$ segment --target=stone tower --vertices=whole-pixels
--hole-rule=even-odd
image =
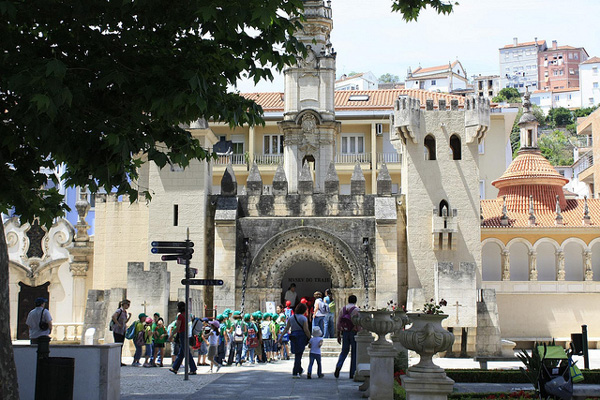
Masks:
[[[443,298],[449,303],[443,311],[451,316],[446,321],[447,326],[468,328],[477,326],[477,289],[480,285],[481,248],[480,225],[478,144],[484,137],[489,125],[489,102],[483,99],[467,98],[463,109],[459,109],[458,100],[452,100],[448,109],[445,99],[434,105],[433,100],[427,100],[423,110],[419,101],[411,98],[401,98],[396,101],[391,139],[398,150],[403,152],[402,181],[402,191],[406,195],[407,225],[408,308],[414,310],[422,308],[424,301],[434,298],[436,302]]]
[[[285,87],[284,110],[284,119],[278,124],[284,136],[284,169],[288,180],[290,193],[296,193],[298,189],[298,177],[304,163],[307,162],[314,171],[316,191],[322,191],[330,162],[334,160],[336,135],[340,130],[340,123],[335,120],[334,103],[335,55],[330,40],[330,34],[333,25],[330,1],[316,0],[306,0],[304,4],[304,15],[306,19],[303,23],[303,29],[295,34],[298,40],[305,44],[307,51],[306,55],[299,58],[299,63],[284,70]]]

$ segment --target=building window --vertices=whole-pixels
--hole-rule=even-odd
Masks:
[[[593,88],[596,89],[599,87],[598,82],[593,82]]]
[[[568,53],[568,57],[569,59],[573,59],[573,53]]]
[[[450,137],[450,147],[452,155],[452,159],[455,160],[461,160],[461,143],[460,139],[457,134],[456,136],[455,134]]]
[[[597,75],[598,73],[598,69],[597,67],[593,67],[592,70],[593,75]]]
[[[436,80],[432,80],[431,83],[432,86],[435,86],[436,84]]]
[[[342,141],[341,146],[342,144],[341,150],[342,154],[364,154],[364,135],[342,135]]]
[[[283,154],[283,147],[284,135],[264,135],[263,140],[263,154]]]
[[[436,146],[435,139],[432,135],[428,135],[425,137],[424,144],[424,155],[426,160],[436,160]]]
[[[579,57],[578,58],[578,53],[574,53],[574,59],[578,59]]]
[[[572,68],[569,69],[569,74],[572,75],[576,74],[575,73],[574,69]]]

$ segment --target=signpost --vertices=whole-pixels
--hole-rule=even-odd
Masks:
[[[190,304],[189,285],[217,286],[223,285],[223,280],[215,279],[194,279],[199,270],[195,268],[190,268],[190,261],[194,252],[194,243],[189,240],[189,227],[187,230],[187,239],[181,242],[171,241],[155,241],[151,242],[152,249],[151,250],[152,254],[162,254],[161,261],[177,261],[178,264],[185,265],[185,275],[186,279],[182,279],[181,283],[185,286],[186,316],[184,326],[184,332],[186,332],[186,339],[184,342],[185,366],[185,371],[184,380],[189,380],[189,363],[194,361],[189,359],[189,341],[187,337],[189,333],[189,318]]]
[[[194,243],[189,240],[189,227],[187,230],[187,239],[182,242],[160,241],[154,241],[150,243],[152,247],[151,252],[154,254],[166,254],[161,257],[161,261],[184,261],[185,267],[185,276],[190,278],[190,260],[194,251],[193,247]],[[184,327],[185,337],[184,344],[185,366],[184,380],[189,380],[189,363],[194,361],[189,359],[189,341],[187,336],[189,331],[189,313],[190,309],[189,304],[189,284],[185,284],[185,294],[186,312],[184,322]]]

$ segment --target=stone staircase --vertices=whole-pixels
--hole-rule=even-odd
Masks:
[[[321,348],[321,353],[322,357],[338,357],[341,351],[341,344],[337,344],[337,339],[333,338],[326,338],[328,339],[323,339],[323,344]]]

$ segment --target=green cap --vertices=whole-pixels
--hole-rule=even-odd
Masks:
[[[148,316],[144,313],[140,313],[138,316],[138,320],[140,318],[145,318]]]
[[[249,313],[245,313],[243,318],[245,321],[249,321],[251,316]]]
[[[220,314],[219,315],[218,314],[216,318],[218,321],[222,321],[224,320],[224,316]]]
[[[233,315],[236,316],[242,315],[241,314],[241,312],[239,311],[234,311]]]

